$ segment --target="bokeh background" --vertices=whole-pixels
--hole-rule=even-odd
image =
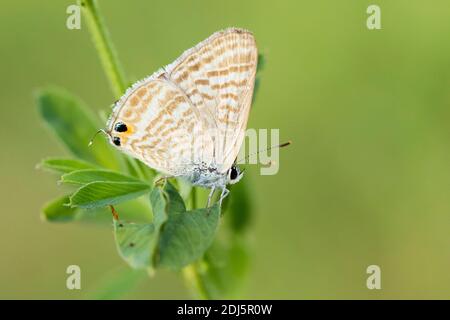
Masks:
[[[373,1],[296,1],[241,1],[108,0],[99,3],[129,80],[141,78],[173,60],[183,51],[218,30],[230,26],[239,26],[254,30],[261,51],[267,59],[261,78],[261,87],[250,117],[250,128],[280,128],[281,140],[292,139],[292,147],[281,150],[280,171],[276,176],[260,176],[256,166],[247,169],[255,211],[251,230],[252,266],[244,298],[305,299],[328,298],[450,298],[450,19],[450,5],[447,0],[419,0],[375,1],[382,9],[382,30],[369,31],[366,27],[366,9]],[[52,224],[41,221],[39,212],[42,204],[60,193],[53,177],[34,168],[41,158],[66,154],[40,122],[33,99],[34,90],[49,84],[59,85],[78,95],[95,110],[105,109],[114,100],[83,20],[81,30],[66,30],[66,8],[75,0],[3,2],[0,13],[1,69],[0,87],[1,151],[0,298],[82,298],[113,269],[125,265],[116,252],[111,228],[87,224]],[[145,279],[125,298],[190,298],[179,275],[162,271],[152,279]],[[80,265],[82,270],[82,291],[66,290],[66,267],[71,264]],[[382,290],[366,289],[366,267],[372,264],[380,265],[382,272]]]

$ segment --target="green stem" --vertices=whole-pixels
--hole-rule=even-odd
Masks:
[[[199,298],[207,300],[212,298],[206,288],[203,280],[200,274],[201,260],[199,262],[193,263],[187,266],[183,271],[185,279],[195,291]],[[195,210],[197,207],[197,188],[192,186],[191,195],[191,210]]]
[[[189,286],[194,290],[196,295],[201,299],[208,300],[212,298],[209,293],[204,284],[200,274],[199,271],[200,266],[198,264],[201,262],[196,262],[198,263],[193,263],[189,265],[183,269],[183,275],[186,282],[188,282]]]
[[[197,208],[197,195],[196,197],[197,192],[196,187],[192,187],[191,194],[191,209],[193,210]]]
[[[118,99],[124,92],[126,88],[126,84],[125,77],[119,62],[115,51],[107,30],[104,25],[102,18],[99,12],[96,0],[79,0],[79,3],[83,9],[91,35],[92,35],[93,41],[100,58],[102,65],[107,76],[115,96]]]
[[[185,280],[189,286],[195,293],[200,299],[206,299],[204,300],[213,299],[207,288],[204,280],[201,275],[203,266],[202,267],[203,261],[202,259],[189,265],[183,269],[183,275]],[[197,207],[197,191],[196,187],[192,187],[191,194],[190,193],[191,199],[191,210],[195,210]]]

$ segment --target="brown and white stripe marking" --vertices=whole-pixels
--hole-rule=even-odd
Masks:
[[[229,169],[238,153],[244,137],[252,98],[257,64],[257,50],[254,38],[249,31],[233,28],[216,33],[193,48],[188,50],[170,65],[132,86],[120,100],[111,117],[108,127],[112,135],[120,137],[121,143],[120,148],[129,154],[143,161],[151,167],[168,174],[178,174],[191,164],[203,162],[217,164],[224,173]],[[128,131],[119,133],[113,131],[114,125],[119,121],[126,123]]]

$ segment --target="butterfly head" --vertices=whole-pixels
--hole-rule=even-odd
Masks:
[[[106,135],[111,143],[116,146],[119,147],[121,146],[123,141],[126,137],[131,131],[130,127],[125,124],[125,123],[121,121],[117,121],[110,129],[101,129],[96,132],[94,136],[91,140],[89,144],[90,145],[92,144],[94,139],[98,133],[102,133]]]
[[[124,143],[129,135],[133,132],[131,125],[127,124],[122,121],[118,120],[113,125],[112,123],[111,128],[109,131],[110,142],[114,145],[118,147],[121,147]]]
[[[243,176],[244,172],[240,170],[238,166],[234,165],[228,170],[227,176],[227,180],[228,184],[234,184],[241,180],[241,179]]]
[[[120,147],[122,142],[122,133],[126,133],[128,130],[128,128],[126,124],[120,121],[117,121],[112,127],[110,138],[111,143],[118,147]]]

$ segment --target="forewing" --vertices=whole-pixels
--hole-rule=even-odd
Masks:
[[[194,163],[208,159],[212,159],[212,143],[205,134],[206,128],[200,117],[198,110],[193,105],[183,91],[165,79],[165,73],[162,72],[135,84],[118,102],[108,123],[108,130],[112,136],[120,139],[119,149],[142,161],[149,166],[163,173],[170,175],[181,175]],[[126,131],[118,132],[115,127],[119,122],[126,125]]]
[[[230,168],[238,153],[243,141],[250,109],[253,94],[258,54],[255,40],[251,32],[241,29],[233,28],[218,32],[185,53],[173,63],[165,68],[168,79],[174,83],[184,91],[192,103],[198,110],[203,121],[208,128],[209,134],[214,141],[214,159],[220,170],[224,172]]]

